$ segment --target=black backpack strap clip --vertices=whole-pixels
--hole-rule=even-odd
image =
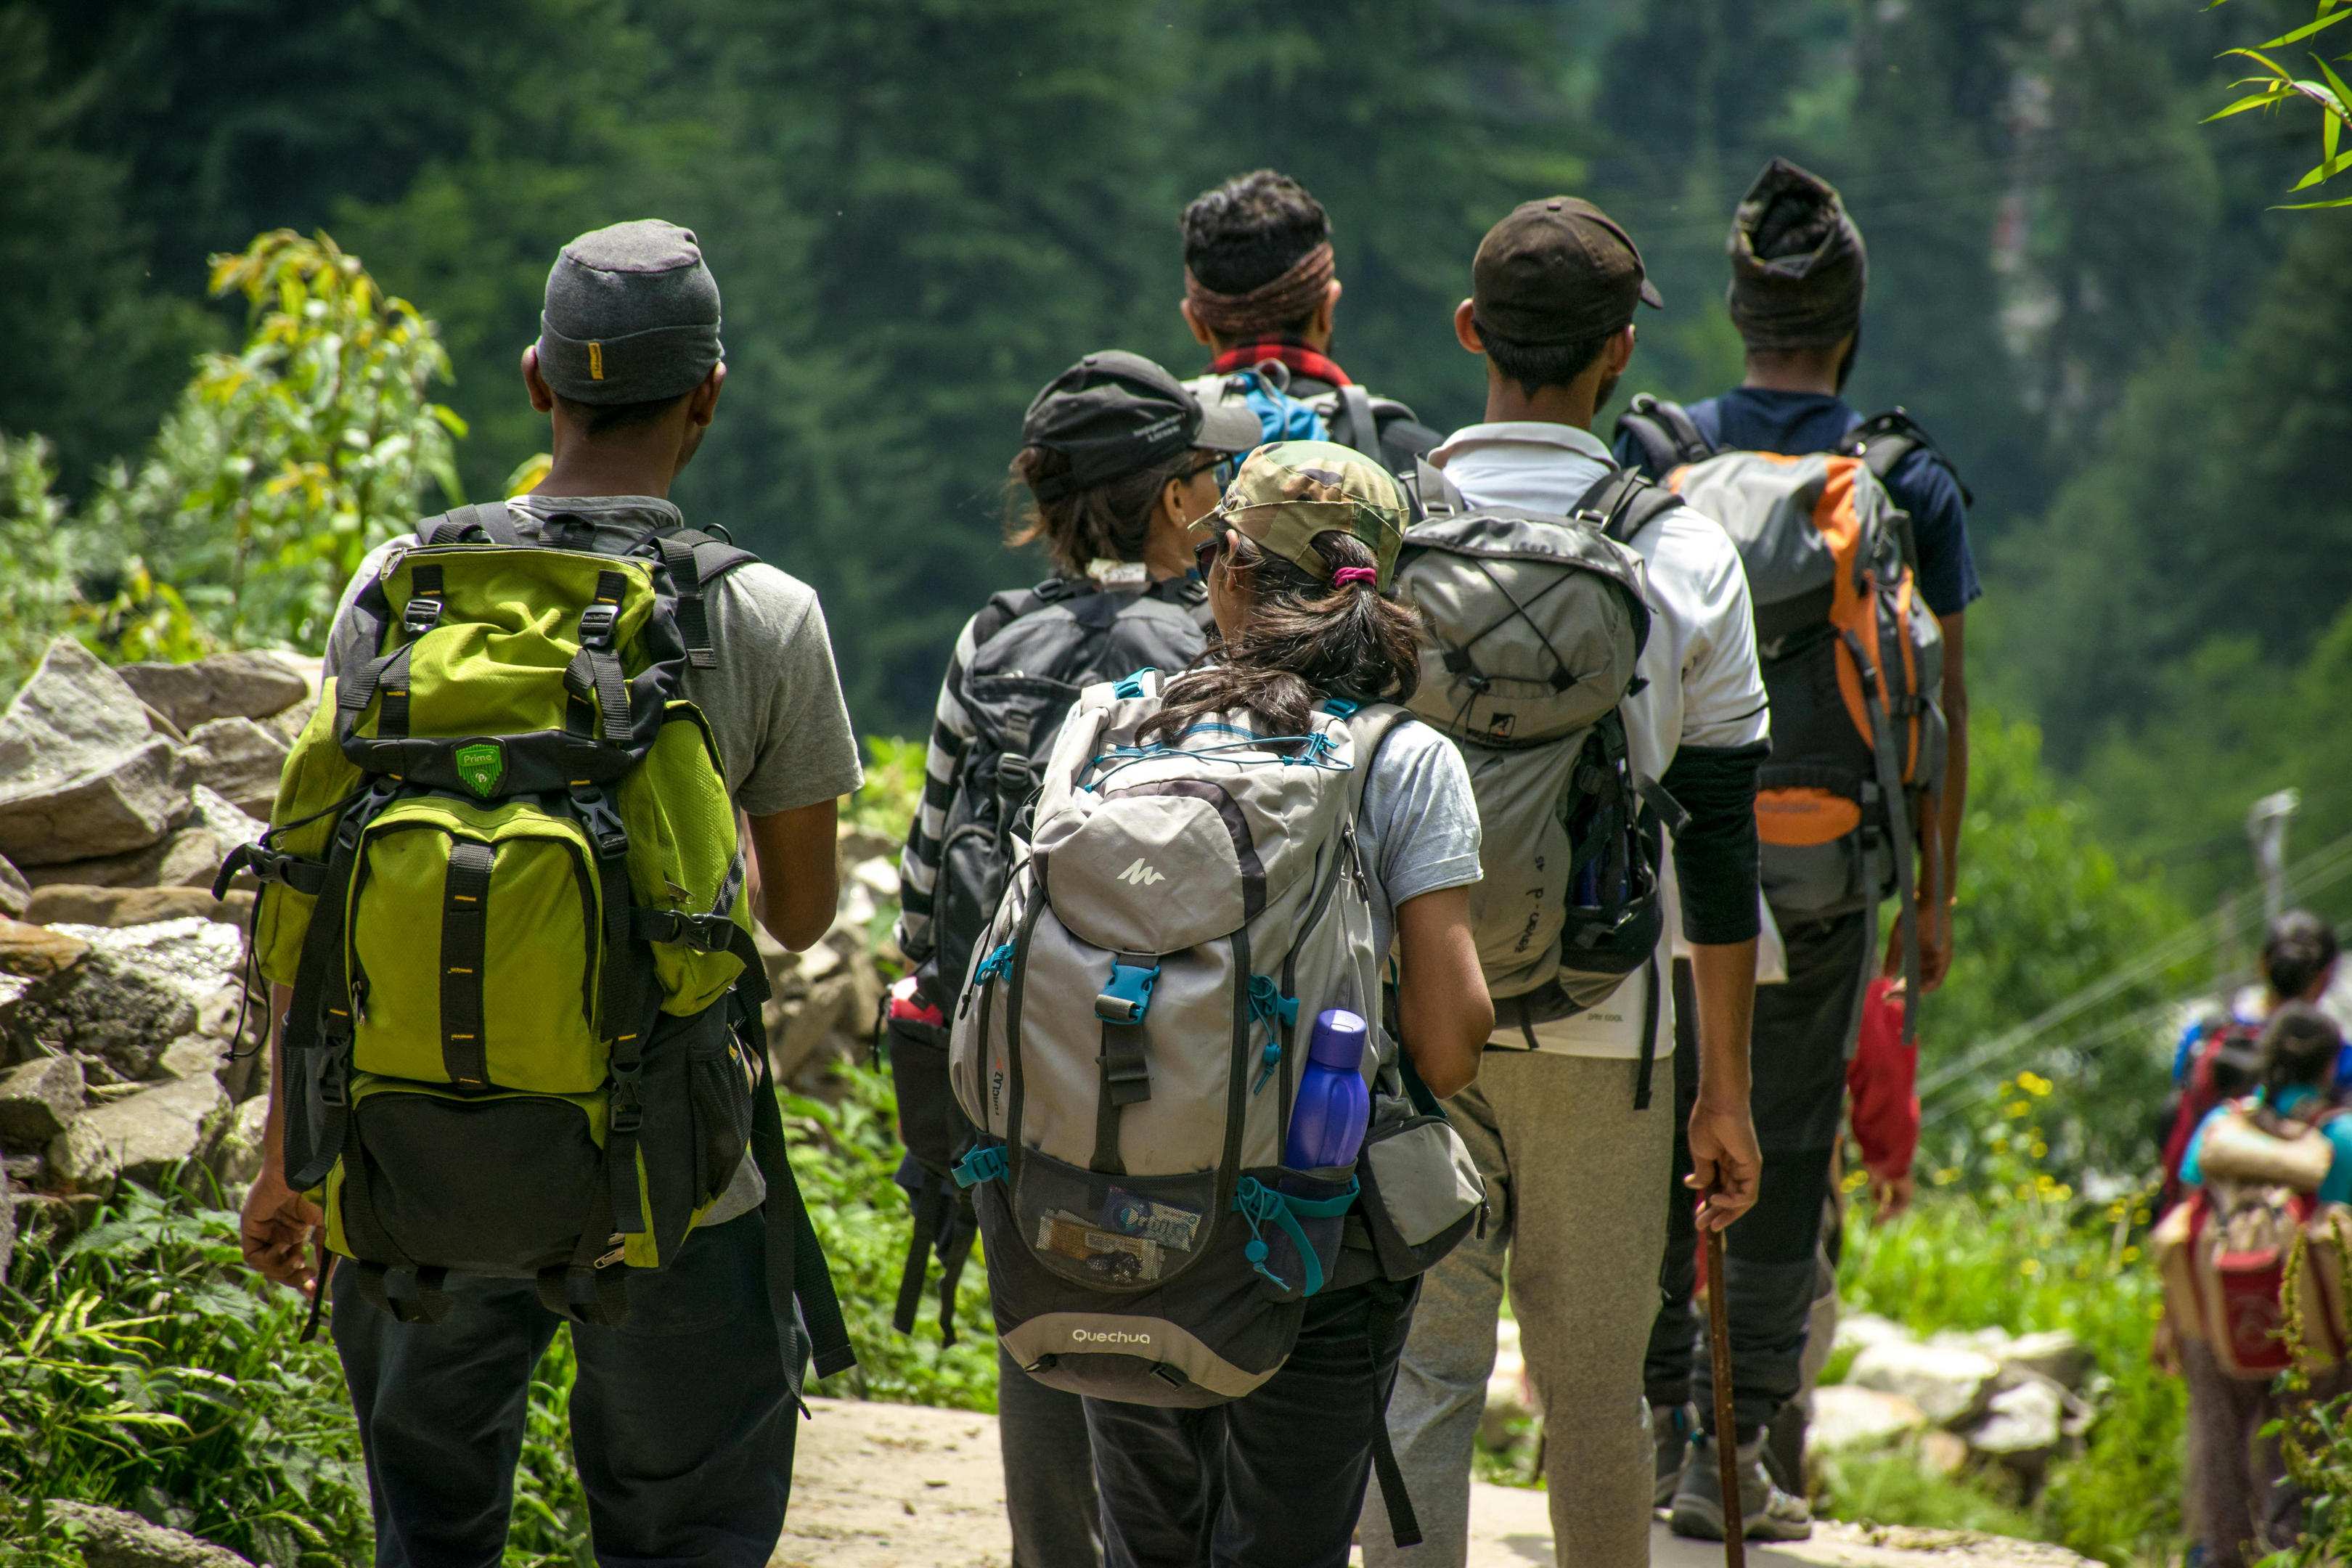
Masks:
[[[1440,468],[1433,465],[1424,458],[1416,458],[1414,472],[1404,487],[1416,521],[1430,518],[1457,516],[1472,510],[1464,496]]]
[[[1660,479],[1678,468],[1716,456],[1716,448],[1700,431],[1684,406],[1644,393],[1636,395],[1616,422],[1615,430],[1620,438],[1631,437],[1643,454],[1642,468]]]
[[[1682,498],[1633,470],[1620,468],[1608,473],[1591,486],[1570,510],[1571,518],[1593,527],[1612,542],[1626,544],[1654,518],[1684,504]]]
[[[513,522],[504,501],[467,506],[419,523],[416,535],[421,547],[468,542],[491,543],[505,546],[518,546],[527,542]],[[469,542],[467,535],[478,532],[482,538]]]
[[[1906,409],[1899,405],[1864,420],[1848,437],[1847,453],[1861,458],[1875,478],[1885,484],[1895,468],[1915,451],[1925,450],[1949,473],[1960,491],[1964,505],[1974,507],[1975,497],[1955,464]]]

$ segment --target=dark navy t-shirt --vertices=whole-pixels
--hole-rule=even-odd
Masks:
[[[1932,612],[1944,617],[1961,612],[1982,594],[1968,538],[1965,506],[1957,479],[1945,464],[1923,448],[1907,455],[1888,478],[1887,488],[1895,502],[1911,515],[1919,557],[1915,572],[1919,592]],[[1686,411],[1700,432],[1714,447],[1802,455],[1834,448],[1862,422],[1861,415],[1832,395],[1738,387],[1717,397],[1689,405]],[[1616,455],[1621,463],[1638,467],[1642,454],[1629,436],[1619,440]]]

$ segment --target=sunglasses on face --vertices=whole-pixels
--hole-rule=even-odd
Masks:
[[[1227,544],[1225,529],[1220,527],[1213,530],[1204,541],[1195,546],[1196,570],[1204,580]]]
[[[1214,457],[1195,466],[1181,477],[1187,483],[1203,473],[1212,473],[1221,497],[1229,488],[1237,471],[1238,461],[1233,455],[1227,454]]]

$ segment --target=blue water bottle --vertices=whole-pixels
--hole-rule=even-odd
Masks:
[[[1370,1096],[1360,1070],[1368,1033],[1366,1019],[1349,1010],[1335,1008],[1318,1014],[1310,1035],[1307,1063],[1301,1076],[1288,1133],[1284,1163],[1296,1171],[1352,1166],[1370,1120]]]

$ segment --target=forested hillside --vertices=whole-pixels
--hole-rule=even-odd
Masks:
[[[1602,200],[1644,245],[1668,300],[1624,386],[1703,395],[1738,371],[1722,302],[1722,232],[1733,199],[1768,155],[1789,154],[1840,181],[1871,242],[1874,282],[1853,401],[1906,404],[1927,422],[1972,482],[1989,597],[1971,625],[1979,687],[2045,725],[2049,760],[2084,784],[2110,840],[2173,864],[2200,902],[2245,864],[2230,841],[2248,798],[2281,783],[2305,788],[2305,845],[2352,829],[2352,802],[2309,705],[2342,669],[2352,564],[2343,488],[2352,216],[2266,211],[2309,162],[2306,123],[2252,115],[2202,127],[2232,74],[2214,56],[2299,20],[2294,7],[2245,1],[2213,13],[2174,0],[1345,0],[1289,14],[1223,0],[876,0],[849,7],[780,0],[405,0],[358,8],[237,0],[5,0],[0,18],[0,335],[12,345],[0,429],[57,442],[61,490],[86,496],[108,458],[136,458],[197,350],[233,342],[237,317],[205,304],[205,258],[270,227],[322,228],[438,324],[456,372],[439,395],[471,425],[455,452],[465,489],[484,495],[544,441],[515,381],[549,258],[574,231],[648,212],[696,227],[723,286],[732,377],[716,433],[679,499],[823,588],[861,729],[919,733],[949,637],[980,589],[1035,574],[997,544],[994,518],[1019,410],[1047,374],[1085,349],[1120,343],[1191,369],[1173,217],[1191,193],[1234,170],[1272,163],[1299,175],[1331,209],[1345,289],[1337,350],[1352,373],[1444,426],[1475,416],[1480,382],[1446,325],[1478,233],[1523,195],[1570,188]]]

